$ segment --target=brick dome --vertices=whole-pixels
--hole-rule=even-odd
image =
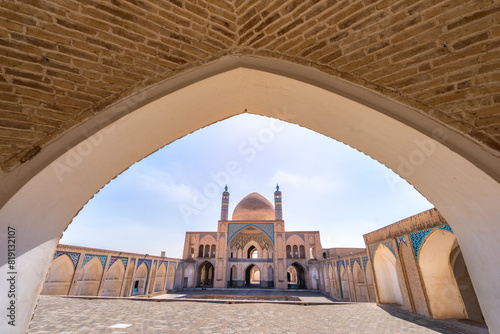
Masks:
[[[248,195],[239,202],[235,208],[233,213],[232,220],[275,220],[275,214],[273,205],[265,198],[261,195],[255,192]]]

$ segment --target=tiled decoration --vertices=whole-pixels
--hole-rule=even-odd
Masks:
[[[69,257],[72,260],[75,270],[78,262],[80,257],[80,253],[69,252],[61,251],[56,251],[54,255],[53,260],[54,260],[60,256],[63,255],[68,255]]]
[[[396,238],[396,239],[398,250],[399,250],[401,242],[402,242],[407,246],[408,246],[405,236],[406,235],[403,235]]]
[[[360,267],[361,268],[362,268],[361,259],[359,258],[353,258],[355,259],[350,259],[350,265],[352,269],[353,267],[354,262],[357,262]]]
[[[150,259],[139,259],[137,262],[137,267],[138,269],[140,265],[144,262],[146,262],[146,263],[148,267],[148,271],[149,273],[149,268],[150,270],[152,264],[152,260]]]
[[[91,260],[95,257],[97,257],[100,261],[104,270],[107,259],[107,255],[106,255],[87,254],[85,254],[85,255],[82,262],[81,268],[82,268]]]
[[[372,259],[373,262],[375,252],[379,244],[382,244],[388,248],[393,254],[397,259],[397,257],[396,252],[394,247],[394,243],[393,240],[384,240],[386,241],[382,241],[375,244],[369,245]]]
[[[274,244],[274,224],[272,223],[228,223],[228,237],[227,241],[229,244],[229,242],[234,235],[246,227],[251,226],[258,228],[264,232],[271,240]]]
[[[368,257],[364,257],[362,258],[363,262],[363,267],[366,274],[366,270],[368,261]]]
[[[337,268],[338,280],[340,288],[340,295],[342,299],[344,298],[343,294],[342,281],[340,267],[340,265],[343,265],[345,269],[345,267],[344,260],[339,260],[341,261],[337,261]]]
[[[128,258],[127,257],[123,257],[111,256],[108,266],[108,270],[117,260],[121,260],[123,262],[125,269],[127,268],[128,260]]]
[[[340,274],[340,267],[341,265],[344,266],[345,269],[345,265],[344,260],[341,260],[337,261],[337,269]]]
[[[374,244],[369,245],[370,252],[372,261],[373,262],[375,252],[378,245],[378,243]]]
[[[436,229],[440,229],[448,231],[452,233],[453,233],[452,229],[451,228],[448,224],[445,224],[438,226],[418,231],[410,233],[410,237],[413,248],[415,258],[418,263],[418,257],[421,246],[426,237],[434,230]]]

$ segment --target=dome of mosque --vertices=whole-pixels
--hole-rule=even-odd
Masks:
[[[239,202],[235,208],[233,213],[232,220],[275,220],[275,213],[273,205],[269,202],[266,198],[259,194],[254,192],[254,193],[248,195]]]

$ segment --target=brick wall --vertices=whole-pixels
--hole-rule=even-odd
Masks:
[[[480,142],[491,149],[500,151],[500,6],[495,0],[457,1],[422,0],[418,1],[392,0],[306,1],[202,0],[198,1],[166,0],[11,0],[0,3],[0,164],[3,169],[11,169],[35,156],[47,144],[66,130],[85,120],[134,91],[229,54],[248,54],[280,59],[311,67],[379,92],[431,116]]]

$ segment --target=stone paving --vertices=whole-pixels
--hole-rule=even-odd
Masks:
[[[266,303],[255,303],[233,304],[153,299],[145,300],[117,299],[95,299],[41,296],[29,332],[33,334],[44,333],[148,333],[323,333],[368,333],[372,334],[387,333],[464,333],[460,331],[445,327],[418,316],[402,313],[370,303],[315,305],[308,306]]]

